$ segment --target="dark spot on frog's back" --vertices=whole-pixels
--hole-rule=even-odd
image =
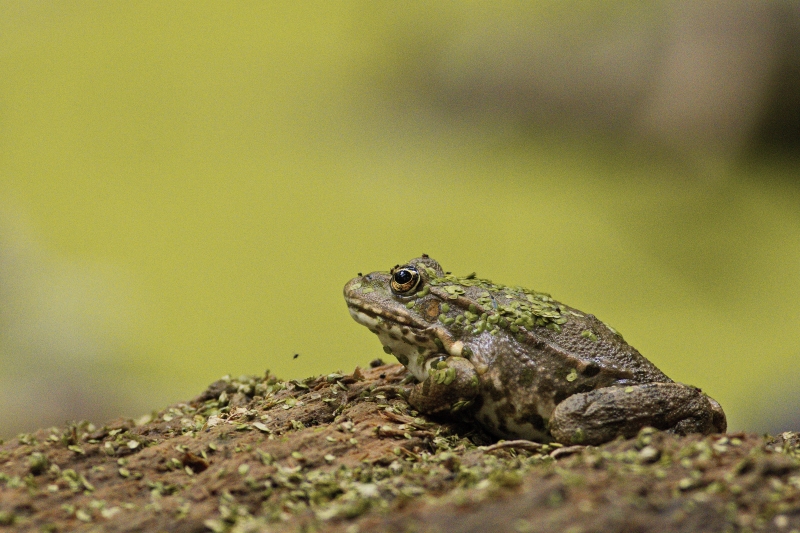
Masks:
[[[490,384],[488,382],[485,387],[485,390],[489,395],[494,402],[498,403],[502,401],[507,397],[504,391],[499,390]]]
[[[564,401],[566,398],[572,395],[572,391],[568,392],[567,391],[562,389],[556,392],[553,399],[553,400],[556,406],[557,405]]]
[[[556,405],[562,402],[567,398],[575,394],[586,393],[594,390],[597,388],[595,380],[583,380],[576,384],[572,390],[568,390],[562,389],[555,393],[554,397],[554,401]]]
[[[535,377],[535,369],[529,368],[525,368],[520,372],[518,382],[520,386],[526,387],[532,385]]]
[[[527,423],[531,424],[535,430],[542,432],[546,432],[546,426],[544,420],[540,415],[533,411],[527,411],[523,412],[520,412],[515,419],[518,424],[522,424]]]
[[[481,407],[482,407],[484,402],[484,398],[482,395],[478,395],[474,400],[473,404],[470,408],[471,411],[475,412],[479,411]]]
[[[581,374],[586,377],[592,377],[597,375],[601,370],[599,365],[593,362],[589,362],[582,370],[581,368]]]

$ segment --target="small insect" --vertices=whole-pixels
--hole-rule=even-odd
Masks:
[[[293,359],[297,359],[298,358],[300,354],[299,353],[295,353],[293,357]]]

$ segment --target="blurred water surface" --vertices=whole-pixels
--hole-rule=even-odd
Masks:
[[[793,142],[791,75],[793,56],[754,29],[733,45],[700,22],[721,19],[698,4],[657,3],[627,11],[628,2],[601,2],[589,10],[565,3],[505,4],[490,13],[477,2],[460,9],[363,2],[136,4],[6,2],[0,10],[0,437],[80,417],[102,422],[119,415],[135,416],[173,401],[186,400],[222,374],[258,374],[267,368],[287,379],[348,369],[383,355],[377,340],[349,317],[340,290],[355,273],[383,269],[426,252],[449,270],[540,289],[613,325],[673,379],[700,386],[725,406],[731,430],[798,429],[800,350],[800,191],[796,158],[769,139]],[[724,13],[729,25],[755,13],[769,33],[789,44],[795,36],[780,9],[742,2]],[[760,47],[759,68],[737,78],[754,45]],[[690,50],[695,70],[676,72],[676,59]],[[692,102],[680,98],[681,78],[695,82]],[[703,84],[708,67],[731,74]]]

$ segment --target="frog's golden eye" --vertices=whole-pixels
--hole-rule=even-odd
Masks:
[[[419,273],[414,267],[406,266],[394,270],[391,280],[391,288],[393,292],[399,295],[405,295],[416,290],[421,281],[421,277]]]

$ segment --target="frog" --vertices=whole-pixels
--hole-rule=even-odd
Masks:
[[[426,415],[458,416],[478,424],[488,434],[500,439],[520,440],[567,445],[597,445],[619,438],[631,438],[646,426],[680,435],[724,433],[728,425],[721,405],[697,387],[673,381],[623,339],[620,333],[594,316],[555,300],[546,292],[494,283],[473,273],[460,277],[444,271],[437,261],[425,254],[387,271],[377,271],[353,278],[344,286],[344,295],[351,317],[377,335],[385,351],[405,366],[415,383],[404,393],[411,408]]]

